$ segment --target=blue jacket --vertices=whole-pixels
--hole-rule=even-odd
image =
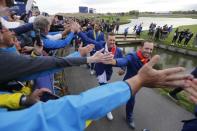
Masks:
[[[194,77],[195,78],[197,78],[197,66],[191,73]]]
[[[96,74],[97,76],[102,74],[105,70],[106,71],[107,79],[107,81],[110,80],[111,76],[113,72],[112,67],[114,66],[110,65],[106,65],[101,63],[97,63],[95,64],[95,68]],[[80,32],[79,34],[78,32],[79,37],[81,37],[82,41],[86,43],[90,43],[95,45],[96,52],[97,51],[101,49],[106,47],[105,46],[106,42],[104,41],[97,41],[92,39],[88,37],[84,33]],[[120,48],[118,48],[117,46],[116,51],[114,55],[114,58],[122,58],[123,56],[121,51]]]
[[[81,32],[79,32],[78,35],[84,43],[90,44],[94,44],[95,46],[95,50],[97,51],[105,47],[105,43],[107,42],[103,41],[97,41],[88,37],[85,33]]]
[[[183,127],[181,131],[197,131],[197,118],[195,118],[190,120],[184,121],[183,120],[184,124]]]
[[[103,32],[99,31],[99,33],[97,34],[94,33],[94,30],[90,30],[86,33],[87,36],[92,39],[97,41],[105,41],[105,39],[104,39],[104,33]],[[95,35],[97,35],[95,36]]]
[[[94,40],[99,42],[102,41],[104,42],[105,41],[104,37],[104,33],[100,31],[97,33],[93,30],[90,30],[86,33],[87,37],[88,37]],[[90,53],[91,57],[96,51],[95,49]],[[85,44],[89,44],[91,43],[87,43]]]
[[[72,32],[70,33],[69,33],[65,39],[61,40],[51,40],[47,38],[44,36],[42,36],[43,44],[44,44],[44,48],[47,49],[53,50],[55,49],[64,48],[66,45],[70,44],[74,36],[74,33]]]
[[[136,51],[135,53],[131,53],[127,55],[123,58],[120,58],[116,59],[116,66],[120,67],[125,66],[127,66],[127,71],[125,75],[123,80],[125,80],[132,77],[137,74],[138,70],[143,66],[143,64],[137,55]]]
[[[113,67],[112,65],[108,65],[101,63],[96,63],[95,66],[96,75],[98,76],[102,74],[103,74],[104,70],[106,72],[107,80],[107,81],[110,80],[111,76],[113,72],[112,66]],[[114,53],[114,58],[122,58],[123,57],[122,52],[119,48],[117,48],[115,54]]]
[[[16,28],[10,29],[10,30],[15,32],[16,35],[21,35],[22,34],[30,31],[33,30],[33,24],[32,23],[28,23],[26,24],[25,24]]]
[[[45,103],[39,102],[32,106],[26,109],[17,111],[12,111],[0,110],[0,130],[3,131],[18,131],[34,131],[38,130],[43,131],[83,131],[85,128],[85,120],[96,120],[104,116],[109,112],[121,105],[127,102],[131,96],[131,90],[128,85],[128,84],[122,81],[119,81],[94,88],[82,93],[79,95],[75,95],[65,96],[57,100],[50,100]]]

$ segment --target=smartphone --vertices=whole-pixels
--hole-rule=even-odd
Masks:
[[[42,46],[41,36],[40,33],[40,29],[36,29],[34,30],[35,32],[35,39],[36,43],[38,46]]]
[[[63,16],[59,15],[58,16],[58,20],[63,20]]]
[[[0,30],[2,30],[2,23],[0,21]]]
[[[48,101],[49,100],[54,100],[59,98],[60,97],[56,95],[48,92],[44,92],[42,95],[40,100],[44,102]]]

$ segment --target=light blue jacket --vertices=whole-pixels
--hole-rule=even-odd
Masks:
[[[42,38],[43,42],[44,46],[43,44],[44,48],[49,49],[55,49],[64,48],[65,46],[70,44],[74,36],[74,33],[72,32],[70,33],[69,33],[67,37],[65,39],[61,40],[51,40],[45,37]]]
[[[83,131],[85,127],[85,120],[96,120],[104,116],[109,112],[128,101],[132,94],[128,85],[128,84],[122,81],[118,81],[120,82],[116,82],[109,84],[103,85],[89,90],[78,95],[72,95],[63,97],[57,100],[51,100],[45,103],[39,102],[32,106],[26,109],[18,111],[0,111],[0,130],[3,131],[61,131]]]

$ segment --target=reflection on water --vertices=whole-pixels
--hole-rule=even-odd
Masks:
[[[123,33],[125,28],[127,27],[131,27],[129,29],[129,33],[132,33],[133,32],[133,28],[136,24],[138,25],[142,23],[143,30],[148,30],[149,28],[150,23],[152,23],[152,22],[157,24],[157,26],[162,26],[166,24],[169,25],[167,26],[173,25],[174,28],[182,25],[190,25],[197,24],[197,19],[187,18],[169,18],[165,17],[167,18],[157,17],[140,17],[137,19],[130,19],[131,21],[130,23],[126,24],[120,26],[119,30],[121,30],[118,32]]]
[[[165,68],[180,66],[184,67],[186,68],[186,72],[190,73],[197,65],[197,59],[195,57],[182,54],[158,48],[155,48],[154,50],[154,54],[158,54],[162,57],[161,58],[158,65],[160,69]],[[120,47],[123,51],[124,54],[130,53],[137,50],[139,47],[137,45],[133,45],[129,47],[127,46],[122,46]]]

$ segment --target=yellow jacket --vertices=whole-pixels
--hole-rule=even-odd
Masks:
[[[3,107],[13,109],[17,109],[22,108],[20,105],[20,100],[22,95],[28,95],[32,92],[31,91],[30,87],[25,87],[25,86],[19,91],[12,91],[15,93],[6,93],[0,94],[0,107]]]

